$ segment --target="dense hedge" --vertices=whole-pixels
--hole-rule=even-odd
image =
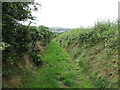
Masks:
[[[109,22],[102,21],[104,22],[97,22],[93,27],[87,28],[82,28],[74,29],[68,32],[66,32],[58,36],[55,40],[59,42],[61,46],[63,46],[69,53],[75,61],[79,67],[83,69],[82,70],[90,79],[94,84],[96,87],[103,88],[113,88],[118,87],[118,72],[119,66],[117,62],[118,62],[118,50],[119,46],[118,31],[118,26],[117,22]]]
[[[72,45],[77,45],[77,44],[81,46],[81,45],[87,47],[85,48],[91,47],[99,43],[100,42],[104,44],[105,44],[105,46],[112,48],[116,48],[116,49],[119,47],[112,47],[114,44],[114,46],[118,46],[118,40],[116,36],[118,35],[118,31],[117,33],[118,28],[117,23],[105,22],[97,22],[93,27],[89,28],[82,28],[74,29],[69,32],[67,32],[63,34],[62,34],[58,37],[56,39],[62,46],[67,48],[68,47]]]
[[[40,48],[38,48],[41,44],[41,46],[45,46],[49,43],[52,38],[52,34],[54,33],[48,31],[48,27],[42,26],[37,27],[33,26],[27,26],[20,24],[20,21],[25,21],[29,19],[30,20],[34,20],[35,18],[36,17],[32,16],[31,11],[37,11],[37,6],[39,6],[39,4],[28,2],[6,2],[2,3],[2,35],[3,35],[2,42],[2,47],[3,53],[2,60],[3,58],[3,63],[8,62],[14,62],[14,61],[19,59],[20,58],[26,53],[28,53],[30,55],[34,58],[35,58],[35,55],[38,59],[37,55],[40,52]],[[37,42],[41,42],[42,44],[41,43],[38,47]],[[36,61],[40,61],[41,60],[37,59],[33,61],[35,61],[36,64]],[[31,8],[30,5],[33,5],[34,7],[35,8]],[[41,58],[40,55],[39,58]]]

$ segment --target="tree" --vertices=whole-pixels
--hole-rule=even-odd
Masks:
[[[31,14],[32,10],[37,11],[37,6],[39,6],[39,4],[37,4],[30,2],[3,2],[2,5],[2,32],[3,38],[2,36],[2,41],[10,45],[10,46],[6,48],[3,52],[3,59],[10,60],[11,58],[14,59],[17,53],[18,52],[16,52],[19,47],[28,46],[25,44],[27,44],[26,40],[27,40],[26,38],[28,37],[30,33],[29,34],[29,30],[27,26],[24,26],[19,23],[19,21],[24,21],[29,20],[27,19],[33,20],[36,18]],[[34,6],[32,7],[34,8],[30,8],[30,5]]]

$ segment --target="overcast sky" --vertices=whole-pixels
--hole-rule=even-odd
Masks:
[[[33,15],[37,17],[36,25],[44,25],[50,27],[56,27],[73,28],[77,28],[81,26],[90,26],[92,25],[99,19],[105,20],[108,19],[114,20],[118,18],[118,1],[120,0],[34,0],[37,2],[41,3],[42,6],[40,7],[38,12],[37,13],[33,13]]]

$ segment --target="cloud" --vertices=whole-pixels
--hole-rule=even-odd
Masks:
[[[37,17],[38,21],[36,22],[38,26],[39,25],[44,25],[50,27],[58,26],[61,27],[68,27],[73,28],[83,26],[89,26],[93,25],[96,20],[101,19],[105,20],[106,19],[113,19],[118,17],[118,1],[120,0],[35,0],[41,2],[42,5],[38,13],[32,13]]]

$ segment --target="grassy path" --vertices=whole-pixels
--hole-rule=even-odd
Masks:
[[[31,79],[27,80],[30,82],[26,83],[25,82],[25,87],[40,88],[94,88],[94,87],[84,76],[81,72],[80,68],[77,66],[75,64],[71,59],[68,53],[62,48],[60,46],[57,42],[53,41],[52,41],[48,48],[48,49],[45,54],[44,56],[45,62],[44,60],[45,64],[38,69],[31,78]]]

